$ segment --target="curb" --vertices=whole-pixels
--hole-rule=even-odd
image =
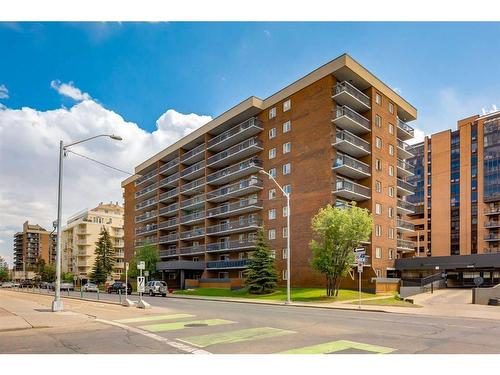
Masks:
[[[61,298],[67,299],[71,299],[75,300],[93,302],[99,303],[110,304],[120,306],[122,306],[122,303],[110,301],[93,299],[75,297],[73,296],[67,296],[61,295]],[[30,292],[14,290],[10,290],[10,292],[14,292],[41,296],[53,297],[53,295],[51,294],[47,294]]]

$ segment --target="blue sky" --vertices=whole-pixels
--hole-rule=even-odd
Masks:
[[[393,88],[400,89],[403,96],[419,110],[420,120],[416,123],[425,132],[452,127],[457,118],[480,112],[481,108],[500,103],[500,23],[267,23],[244,23],[42,23],[0,24],[0,83],[8,88],[10,98],[1,102],[12,109],[24,106],[44,110],[73,105],[69,99],[63,98],[49,87],[52,80],[71,81],[84,92],[88,92],[104,106],[149,131],[154,130],[156,119],[169,108],[184,113],[217,115],[250,95],[266,97],[306,73],[341,54],[347,52]]]

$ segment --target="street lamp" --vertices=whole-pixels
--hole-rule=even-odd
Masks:
[[[264,174],[268,176],[278,187],[280,189],[287,200],[287,297],[286,304],[291,304],[290,287],[291,272],[290,271],[290,240],[291,236],[290,223],[290,218],[291,214],[290,207],[290,193],[286,192],[278,183],[273,176],[264,170],[260,170],[259,172]]]
[[[63,159],[65,155],[65,151],[70,147],[99,137],[108,137],[112,139],[121,141],[123,139],[119,136],[106,134],[101,134],[68,144],[64,145],[62,139],[60,142],[59,162],[58,185],[57,233],[56,267],[55,297],[52,303],[52,312],[63,311],[63,304],[60,295],[61,269],[61,227],[62,205],[62,187],[63,165]]]

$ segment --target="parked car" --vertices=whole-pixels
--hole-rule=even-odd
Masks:
[[[29,280],[22,280],[20,284],[20,285],[22,288],[33,287],[34,285],[33,281],[28,279]]]
[[[47,284],[47,288],[50,290],[55,290],[55,282],[52,282]]]
[[[150,296],[154,296],[160,294],[164,297],[166,296],[168,291],[166,282],[162,281],[150,281],[146,284],[145,291],[145,292],[149,294]]]
[[[98,288],[96,284],[92,283],[87,283],[82,286],[82,290],[85,292],[97,292],[98,290]]]
[[[125,293],[125,282],[119,281],[117,281],[107,287],[107,293],[116,293],[118,294],[120,290],[123,293]],[[132,292],[132,287],[130,283],[127,283],[127,294],[131,294]]]
[[[14,285],[14,283],[10,282],[3,282],[1,285],[2,288],[12,288]]]
[[[38,285],[39,288],[44,289],[49,289],[49,283],[45,281],[41,281]]]
[[[19,282],[15,282],[14,280],[13,285],[13,287],[20,287],[20,283]]]
[[[74,289],[74,287],[73,283],[68,283],[64,282],[60,284],[60,290],[71,291],[75,290]]]

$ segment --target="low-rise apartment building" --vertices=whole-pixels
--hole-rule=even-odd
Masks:
[[[157,268],[172,286],[183,287],[186,279],[241,279],[254,243],[257,230],[263,228],[270,246],[274,251],[281,282],[287,280],[286,263],[287,217],[286,201],[272,181],[259,171],[263,170],[273,175],[291,196],[291,281],[293,286],[324,286],[324,277],[312,270],[309,243],[312,238],[311,220],[320,208],[328,204],[344,207],[353,201],[374,214],[374,226],[370,241],[365,244],[369,261],[363,274],[366,279],[377,276],[384,277],[394,273],[396,258],[413,249],[413,243],[405,238],[405,234],[413,231],[413,225],[405,217],[413,211],[413,205],[405,198],[413,193],[413,186],[405,180],[413,174],[413,167],[404,160],[412,156],[406,141],[413,139],[414,131],[408,122],[416,119],[416,109],[398,94],[345,53],[265,99],[250,97],[134,168],[136,175],[123,181],[125,208],[125,257],[130,260],[136,248],[145,244],[155,244],[161,258]]]
[[[114,246],[116,262],[111,277],[114,279],[120,279],[124,270],[124,239],[123,220],[124,208],[117,203],[100,203],[98,206],[90,210],[86,209],[70,217],[62,231],[62,272],[72,272],[83,284],[90,279],[96,256],[95,253],[96,243],[103,228],[107,230]]]
[[[46,264],[55,262],[56,240],[56,236],[54,232],[49,232],[38,224],[30,224],[27,220],[23,225],[23,230],[14,235],[14,270],[18,276],[18,278],[22,278],[20,271],[25,272],[36,270],[37,262],[42,259]]]

